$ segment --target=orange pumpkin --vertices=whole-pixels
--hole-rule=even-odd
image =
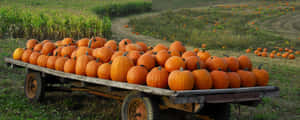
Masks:
[[[165,69],[169,72],[171,72],[175,70],[179,70],[181,67],[184,68],[185,68],[185,63],[181,57],[175,56],[173,56],[169,58],[165,63]]]
[[[126,45],[130,44],[131,43],[133,42],[129,39],[124,39],[120,41],[119,44],[119,50],[121,51],[125,51],[126,47]]]
[[[227,71],[227,68],[228,66],[225,59],[223,58],[218,57],[214,56],[206,60],[205,64],[208,69],[212,71],[214,70],[218,70],[219,68],[224,71]]]
[[[170,51],[169,51],[171,56],[179,56],[180,58],[181,54],[179,51],[175,50],[172,50]]]
[[[145,43],[141,42],[136,42],[136,44],[140,46],[142,49],[142,51],[146,52],[148,49],[147,45]]]
[[[21,60],[23,54],[25,50],[22,48],[18,48],[14,50],[13,55],[13,59],[17,60]]]
[[[147,75],[146,80],[147,86],[159,88],[167,88],[168,84],[168,75],[169,75],[167,71],[163,68],[159,66],[160,67],[153,68]]]
[[[275,54],[274,53],[270,53],[269,56],[270,58],[274,58],[275,56]]]
[[[230,81],[228,75],[224,72],[219,70],[215,70],[211,72],[211,75],[213,83],[213,87],[216,89],[224,89],[229,87],[230,83]]]
[[[100,48],[104,46],[106,42],[106,39],[98,37],[94,37],[96,38],[92,39],[91,48],[95,49],[96,48]]]
[[[159,43],[160,44],[158,44],[151,50],[154,52],[159,52],[161,50],[167,50],[168,52],[168,48],[164,45]]]
[[[117,42],[113,40],[111,40],[107,41],[104,45],[104,47],[109,47],[113,49],[115,51],[117,51],[117,46],[118,48],[117,43]]]
[[[33,49],[34,47],[38,42],[36,39],[31,39],[27,41],[26,46],[27,49]]]
[[[116,57],[121,56],[125,53],[122,51],[116,51],[116,53],[115,51],[111,57],[111,61],[113,61]]]
[[[168,84],[171,90],[177,90],[175,91],[186,90],[192,90],[194,86],[194,81],[195,83],[194,77],[192,73],[192,72],[185,70],[182,69],[184,68],[180,68],[180,70],[176,70],[171,72],[168,78]]]
[[[252,71],[254,74],[256,78],[256,85],[261,86],[267,86],[269,79],[269,75],[267,71],[263,69],[261,69],[261,65],[262,66],[261,64],[258,68],[259,69],[253,69]]]
[[[250,53],[251,51],[251,49],[249,47],[247,50],[246,48],[246,53]]]
[[[227,74],[229,78],[230,83],[229,81],[230,84],[229,85],[230,88],[240,88],[241,83],[240,76],[235,72],[228,72]]]
[[[92,40],[91,39],[88,43],[88,47],[84,46],[79,46],[77,50],[76,51],[76,55],[78,59],[79,57],[86,54],[87,53],[89,54],[87,55],[92,55],[93,49],[91,47]]]
[[[192,73],[194,77],[195,81],[195,89],[211,89],[213,85],[211,76],[210,76],[209,72],[205,69],[200,69],[200,67],[198,67],[198,69],[193,71]]]
[[[63,46],[64,45],[68,45],[73,43],[73,39],[71,38],[64,38],[62,41]]]
[[[187,51],[183,53],[181,57],[184,59],[186,59],[191,56],[197,56],[195,52],[191,51]]]
[[[126,55],[135,63],[133,64],[137,64],[137,59],[138,61],[139,57],[144,53],[140,51],[128,51],[130,52]]]
[[[64,56],[71,57],[71,56],[73,52],[76,48],[73,46],[67,46],[62,48],[61,49],[61,56]]]
[[[205,66],[203,62],[202,62],[198,56],[192,56],[188,57],[185,61],[185,64],[187,69],[192,71],[196,69],[197,69],[198,66],[202,67],[200,68],[205,68]]]
[[[79,75],[85,75],[86,71],[85,72],[86,68],[86,67],[89,61],[91,60],[89,55],[88,54],[87,52],[85,55],[82,55],[77,58],[75,68],[75,73]]]
[[[55,55],[53,56],[49,56],[48,60],[47,61],[47,68],[54,69],[55,69],[55,62],[58,57]]]
[[[268,57],[268,53],[267,52],[263,52],[262,51],[261,56],[266,57]]]
[[[276,54],[276,52],[278,51],[274,50],[270,53]]]
[[[70,59],[69,59],[65,62],[64,67],[64,72],[69,73],[75,73],[76,59],[77,58],[72,58]]]
[[[201,44],[201,48],[206,48],[207,45],[205,44]]]
[[[246,87],[254,87],[256,84],[256,78],[254,73],[249,71],[241,70],[237,71],[238,75],[239,74],[241,81],[241,86]]]
[[[109,47],[100,47],[102,48],[98,48],[94,50],[93,55],[94,57],[98,58],[103,62],[109,62],[110,61],[113,54],[113,49],[112,49]]]
[[[295,54],[296,55],[300,55],[300,51],[296,51]]]
[[[262,50],[262,48],[257,48],[257,50],[261,52]]]
[[[289,53],[287,52],[283,54],[282,55],[283,58],[287,58],[289,55]]]
[[[69,59],[66,57],[58,57],[55,62],[55,70],[62,71],[64,71],[64,66],[65,62]]]
[[[196,53],[200,52],[199,51],[199,48],[195,48],[192,50]]]
[[[168,58],[171,57],[171,56],[168,51],[164,50],[162,50],[158,52],[155,56],[156,61],[160,66],[164,66],[165,63]]]
[[[283,48],[281,48],[277,49],[281,52],[283,51]]]
[[[269,49],[265,48],[264,47],[263,52],[267,52],[268,50]]]
[[[44,45],[45,43],[50,42],[52,41],[49,40],[44,40],[40,43]]]
[[[107,80],[111,79],[110,75],[111,69],[111,62],[107,63],[105,63],[100,65],[98,68],[97,72],[98,78],[107,79],[109,79]]]
[[[239,65],[240,69],[246,69],[247,67],[248,70],[252,70],[252,63],[250,59],[249,60],[248,56],[242,55],[238,58],[239,62]]]
[[[128,70],[133,66],[134,66],[133,61],[129,59],[126,55],[128,54],[126,53],[125,52],[123,56],[119,56],[114,59],[111,66],[111,79],[114,81],[126,82],[127,74]]]
[[[199,52],[198,51],[197,56],[201,57],[200,58],[200,60],[202,60],[204,62],[209,58],[211,57],[210,53],[207,51],[203,50]]]
[[[230,68],[230,71],[235,72],[239,69],[239,60],[237,58],[233,57],[225,57],[225,60],[228,66],[227,66],[229,70]]]
[[[74,59],[75,58],[76,60],[77,50],[74,50],[71,54],[71,59]]]
[[[126,45],[125,50],[125,51],[129,51],[127,52],[132,51],[142,51],[142,46],[141,48],[138,44],[134,44],[133,43]]]
[[[98,67],[103,63],[99,62],[99,59],[96,60],[93,60],[89,61],[87,65],[86,66],[86,75],[90,77],[96,77],[97,75],[97,73]]]
[[[185,46],[179,41],[175,41],[170,45],[169,50],[172,51],[174,50],[184,53],[186,50]]]
[[[42,50],[43,46],[43,44],[41,43],[39,43],[35,45],[33,50],[36,52],[40,52]]]
[[[89,40],[88,38],[84,38],[77,41],[77,46],[80,47],[88,47],[90,43],[90,46],[92,41],[93,40]],[[90,48],[90,47],[89,46],[89,48]]]
[[[144,65],[147,70],[151,70],[155,65],[155,58],[152,56],[147,54],[143,54],[145,55],[140,56],[137,62],[137,65]]]
[[[62,43],[62,41],[57,41],[53,44],[58,47],[64,46]],[[50,41],[49,40],[49,42],[50,42]]]
[[[29,60],[30,65],[31,64],[35,64],[36,65],[37,64],[37,60],[38,58],[41,54],[38,52],[34,52],[30,55]]]
[[[57,54],[57,56],[62,56],[61,52],[63,47],[57,47],[57,48],[53,50],[53,55]]]
[[[48,55],[49,53],[53,53],[52,52],[56,47],[52,42],[48,42],[44,44],[42,50],[41,49],[41,54]]]
[[[136,84],[140,84],[142,85],[146,83],[146,79],[148,72],[146,68],[142,65],[140,66],[135,66],[130,68],[127,74],[127,82],[129,83]]]
[[[283,49],[287,52],[290,50],[287,48]]]
[[[295,55],[291,54],[289,54],[288,57],[288,59],[295,59]]]
[[[47,65],[47,61],[49,56],[47,55],[40,55],[37,60],[37,65],[38,65],[42,67],[46,67]]]
[[[254,53],[255,54],[257,55],[261,52],[259,50],[255,50]]]
[[[275,55],[280,56],[281,56],[281,54],[279,52]]]

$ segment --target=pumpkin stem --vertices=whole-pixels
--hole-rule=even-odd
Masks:
[[[72,59],[76,61],[76,56]]]
[[[222,69],[220,68],[217,69],[220,71],[222,71]]]
[[[183,67],[180,67],[180,71],[183,71],[184,70]]]
[[[124,44],[127,45],[128,44],[127,41],[124,41]]]
[[[142,51],[138,53],[141,54],[141,55],[145,53]]]
[[[159,65],[158,70],[161,71],[162,67],[160,66]]]
[[[245,72],[246,71],[250,70],[248,68],[244,68]]]
[[[154,55],[157,55],[157,52],[153,52]]]
[[[100,60],[98,57],[96,60],[97,64]]]
[[[228,55],[224,54],[223,55],[223,56],[228,57],[230,57]]]
[[[142,64],[142,65],[139,66],[144,67],[146,66]]]
[[[124,52],[123,56],[127,56],[128,52]]]
[[[52,53],[50,53],[52,52],[48,53],[48,56],[51,56]]]
[[[258,69],[261,69],[263,65],[264,64],[260,64],[258,67]]]
[[[54,56],[57,56],[58,52],[57,53],[56,51]]]
[[[197,69],[201,69],[200,63],[199,62],[195,63],[197,64]]]
[[[230,68],[227,69],[228,72],[232,72]]]
[[[171,54],[171,51],[168,51],[168,54]]]
[[[92,40],[93,39],[89,40],[88,47],[89,48],[91,48]]]
[[[88,55],[88,51],[87,50],[86,55]]]

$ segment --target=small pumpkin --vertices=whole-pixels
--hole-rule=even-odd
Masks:
[[[261,86],[267,86],[269,79],[269,75],[267,71],[261,68],[262,67],[262,63],[257,69],[253,69],[252,71],[254,74],[256,78],[256,85]]]
[[[117,51],[117,46],[118,48],[117,42],[113,40],[111,40],[107,41],[104,45],[104,47],[109,47],[113,49],[115,51]]]
[[[119,56],[114,59],[111,66],[111,79],[114,81],[126,82],[127,74],[128,70],[133,66],[134,66],[133,61],[129,59],[126,55],[127,55],[126,51],[123,55],[124,56]]]
[[[195,48],[192,50],[196,53],[200,52],[199,51],[199,48]]]
[[[203,50],[197,53],[197,57],[198,55],[200,57],[200,61],[201,60],[204,62],[209,58],[211,57],[210,53],[204,49]]]
[[[98,78],[107,79],[109,79],[107,80],[111,79],[110,75],[111,69],[111,64],[112,62],[111,61],[108,63],[101,64],[98,68],[97,73]]]
[[[281,52],[280,54],[279,52],[275,55],[280,56],[281,56]]]
[[[40,55],[37,60],[37,65],[41,66],[42,67],[46,67],[47,65],[47,61],[49,57],[48,55]]]
[[[201,44],[201,48],[206,48],[207,45],[205,44]]]
[[[236,72],[239,74],[241,81],[241,86],[246,87],[254,87],[256,84],[256,78],[254,73],[249,71],[244,70],[240,70]]]
[[[276,54],[277,52],[278,51],[274,50],[270,53]]]
[[[184,68],[180,68],[180,70],[176,70],[171,72],[168,78],[168,84],[171,90],[177,90],[175,91],[186,90],[192,90],[194,86],[194,82],[195,82],[193,74],[189,71],[185,70],[182,69]]]
[[[29,63],[32,64],[38,65],[37,64],[37,60],[38,58],[41,54],[38,52],[34,52],[30,55],[29,59]]]
[[[277,49],[281,52],[283,51],[283,48],[281,48]]]
[[[64,67],[64,72],[69,73],[75,73],[76,59],[77,58],[72,58],[70,59],[69,59],[65,62]]]
[[[158,52],[155,56],[156,61],[160,66],[164,66],[165,63],[168,58],[171,57],[171,56],[168,51],[164,50],[162,50]]]
[[[120,41],[119,44],[119,50],[121,51],[125,51],[126,47],[126,45],[130,44],[131,43],[133,42],[129,39],[124,39]]]
[[[169,49],[170,51],[174,50],[184,53],[186,50],[185,46],[179,41],[175,41],[170,45]]]
[[[295,55],[300,55],[300,51],[295,51]]]
[[[184,68],[185,68],[185,63],[181,57],[175,56],[173,56],[169,58],[165,63],[165,69],[169,72],[171,72],[175,70],[179,70],[181,67]]]
[[[184,59],[186,59],[191,56],[197,56],[195,52],[191,51],[187,51],[183,53],[181,57]]]
[[[266,57],[268,57],[268,53],[267,52],[263,52],[262,51],[261,56]]]
[[[164,45],[160,43],[156,45],[152,50],[154,52],[159,52],[161,50],[168,50],[168,48]]]
[[[221,71],[221,69],[217,70],[212,71],[210,75],[211,75],[213,83],[213,88],[218,89],[224,89],[229,87],[230,83],[229,77],[228,76],[225,72]]]
[[[135,66],[130,68],[127,74],[127,82],[129,83],[136,84],[140,84],[142,85],[146,83],[146,79],[148,72],[146,68],[142,65],[140,66]]]
[[[27,49],[33,49],[34,47],[38,42],[36,39],[31,39],[27,41],[26,46]]]
[[[75,73],[79,75],[85,75],[86,71],[86,67],[89,61],[91,60],[89,54],[88,56],[88,52],[84,55],[82,55],[77,58],[75,68]]]
[[[146,52],[148,49],[147,45],[143,42],[136,42],[136,44],[140,46],[142,49],[142,51]]]
[[[270,53],[269,56],[270,58],[274,58],[275,56],[275,54],[274,53]]]
[[[239,62],[239,65],[240,69],[245,69],[248,68],[246,69],[252,70],[252,63],[249,57],[244,55],[242,55],[238,58]]]
[[[55,70],[62,71],[64,71],[64,66],[65,62],[69,59],[66,57],[58,57],[55,62]]]
[[[257,48],[258,51],[262,52],[262,48]]]
[[[44,45],[45,43],[50,42],[52,41],[49,40],[44,40],[40,43]]]
[[[144,55],[140,56],[137,62],[137,65],[144,65],[146,69],[147,68],[149,70],[151,70],[155,65],[155,58],[153,56],[146,54],[142,54]]]
[[[48,55],[49,53],[53,53],[51,52],[57,47],[51,42],[46,42],[43,46],[42,51],[41,49],[41,54]]]
[[[109,62],[110,61],[113,54],[113,49],[112,49],[109,47],[103,47],[99,48],[96,48],[93,53],[93,56],[100,59],[102,62]]]
[[[295,59],[295,55],[293,54],[289,54],[288,57],[288,59]]]
[[[282,54],[282,58],[288,58],[289,54],[287,51],[286,53]]]
[[[93,40],[91,44],[91,48],[95,49],[96,48],[100,48],[104,46],[106,42],[106,39],[104,39],[106,38],[96,37],[91,39]]]
[[[269,49],[265,48],[264,47],[263,52],[267,52],[268,50]]]
[[[96,77],[97,75],[97,73],[98,67],[103,63],[99,62],[99,57],[97,60],[93,60],[89,61],[87,65],[86,66],[86,75],[90,77]]]
[[[209,73],[206,69],[201,69],[201,65],[200,67],[199,63],[197,69],[192,72],[193,75],[195,80],[195,89],[211,89],[213,85],[213,82],[211,77]]]
[[[25,50],[22,48],[18,48],[14,50],[13,55],[13,59],[17,60],[21,60],[23,54]]]
[[[167,88],[168,86],[168,75],[169,75],[167,71],[163,68],[160,65],[159,67],[153,68],[147,75],[146,80],[147,86],[159,88]]]
[[[251,49],[249,47],[247,50],[246,48],[246,53],[250,53],[251,51]]]

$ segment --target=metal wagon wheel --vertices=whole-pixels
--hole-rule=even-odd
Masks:
[[[41,101],[44,97],[45,93],[45,83],[41,77],[39,72],[35,72],[29,71],[28,72],[26,76],[24,87],[24,91],[27,98],[32,102],[37,102]]]
[[[123,102],[121,112],[122,120],[158,120],[159,118],[159,110],[157,102],[155,100],[148,98],[150,97],[145,96],[140,93],[139,93],[134,92],[128,95],[127,95]]]

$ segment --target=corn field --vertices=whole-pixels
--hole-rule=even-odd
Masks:
[[[4,8],[0,8],[0,37],[7,36],[17,38],[33,38],[42,40],[47,39],[53,39],[57,40],[66,37],[79,38],[95,36],[111,37],[111,20],[107,17],[98,18],[97,16],[89,16],[79,15],[77,16],[64,13],[58,12],[54,10],[45,10],[48,12],[38,11],[33,11],[29,9],[12,8],[12,7],[8,8],[2,7]]]

